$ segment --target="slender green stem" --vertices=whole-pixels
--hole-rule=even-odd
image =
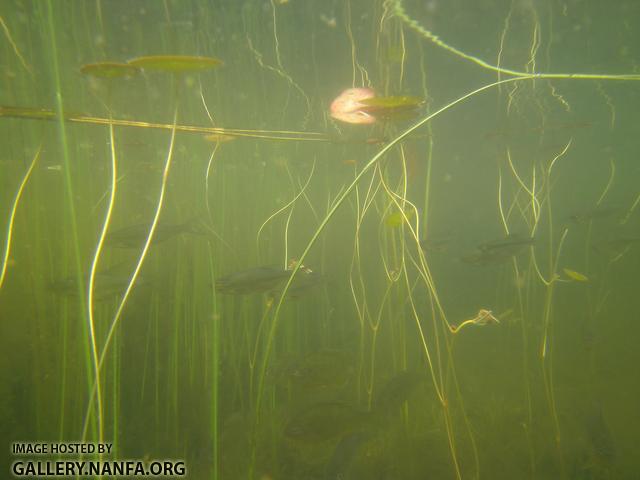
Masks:
[[[32,160],[30,165],[21,182],[14,199],[8,221],[7,232],[5,243],[5,251],[2,260],[2,264],[0,267],[0,290],[2,287],[5,279],[10,253],[15,216],[23,191],[39,158],[42,150],[42,146],[40,146]]]

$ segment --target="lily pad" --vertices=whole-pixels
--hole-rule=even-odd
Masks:
[[[89,75],[94,77],[110,79],[114,78],[131,77],[137,75],[140,71],[138,67],[126,63],[110,62],[101,62],[97,63],[85,64],[80,69],[81,74]]]
[[[204,71],[222,65],[222,61],[213,57],[196,56],[161,55],[155,56],[144,56],[135,58],[128,61],[129,65],[147,70],[163,71],[176,73],[185,72]]]
[[[418,108],[424,103],[424,98],[413,96],[388,96],[386,97],[373,97],[361,100],[358,102],[368,107],[372,107],[372,110],[381,109],[387,110],[388,109],[395,109]]]
[[[425,103],[423,98],[412,96],[389,96],[387,97],[374,97],[361,100],[359,102],[361,106],[359,110],[364,113],[376,119],[382,119],[388,121],[398,121],[411,119],[418,115],[420,107]]]

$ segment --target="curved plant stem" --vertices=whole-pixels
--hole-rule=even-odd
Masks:
[[[11,246],[14,220],[18,205],[25,187],[40,156],[42,150],[42,146],[41,144],[32,160],[30,165],[21,182],[14,199],[9,217],[5,246],[5,250],[0,268],[0,289],[2,288],[6,275]]]
[[[168,152],[163,174],[161,188],[155,214],[144,246],[124,294],[109,328],[105,342],[100,353],[97,368],[98,372],[100,371],[104,362],[126,303],[132,290],[148,251],[162,210],[167,183],[168,176],[172,160],[175,141],[176,130],[174,129],[172,133]],[[83,430],[83,439],[86,437],[90,413],[93,403],[97,393],[98,386],[96,378],[93,385],[87,408]],[[174,115],[174,126],[177,120],[178,107],[176,107]]]

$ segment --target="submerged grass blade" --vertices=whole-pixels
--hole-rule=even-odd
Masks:
[[[146,241],[135,268],[124,294],[112,321],[104,344],[100,353],[97,370],[100,371],[104,362],[126,303],[136,281],[152,241],[153,237],[162,209],[167,183],[168,176],[172,162],[175,140],[176,128],[172,132],[169,148],[163,174],[160,193],[153,221]],[[87,438],[86,437],[91,408],[97,393],[97,383],[94,382],[89,400],[89,404],[87,409],[83,431],[83,439]],[[174,115],[174,126],[176,125],[178,109],[177,106]]]
[[[258,388],[256,394],[256,411],[254,427],[254,433],[260,421],[260,411],[264,394],[265,380],[271,351],[277,329],[280,311],[288,290],[291,286],[299,269],[320,235],[338,209],[355,188],[367,172],[373,168],[386,153],[410,134],[434,118],[461,103],[485,91],[504,84],[520,81],[536,79],[535,75],[526,76],[507,79],[487,84],[460,97],[428,115],[397,136],[383,147],[362,169],[355,177],[351,183],[336,200],[312,236],[293,269],[291,274],[282,291],[276,306],[266,342],[259,374]],[[253,441],[251,457],[252,468],[256,457],[255,442]]]
[[[42,150],[42,144],[38,149],[27,171],[24,176],[16,193],[9,217],[5,246],[5,250],[2,261],[2,264],[0,268],[0,289],[2,288],[6,274],[10,252],[13,231],[13,227],[16,211],[24,189],[39,158]]]
[[[88,288],[88,314],[91,344],[94,367],[94,371],[96,390],[96,398],[98,411],[99,441],[103,442],[104,424],[104,413],[102,401],[102,397],[99,356],[99,350],[96,335],[96,328],[94,314],[94,296],[95,278],[100,257],[108,229],[110,224],[116,196],[117,176],[117,160],[115,143],[114,128],[111,124],[109,129],[111,153],[111,187],[109,197],[109,202],[105,218],[91,266]]]

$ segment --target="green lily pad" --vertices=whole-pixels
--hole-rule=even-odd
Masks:
[[[85,64],[80,69],[81,74],[89,75],[94,77],[110,79],[114,78],[131,77],[137,75],[140,71],[138,67],[126,63],[110,62],[101,62],[97,63]]]
[[[155,56],[144,56],[135,58],[128,61],[129,65],[147,70],[151,70],[171,72],[177,73],[182,72],[204,71],[222,65],[222,61],[216,58],[199,56],[160,55]]]
[[[395,109],[416,108],[420,106],[424,103],[424,98],[413,96],[388,96],[386,97],[375,97],[359,100],[358,102],[368,107],[372,107],[372,109]]]

